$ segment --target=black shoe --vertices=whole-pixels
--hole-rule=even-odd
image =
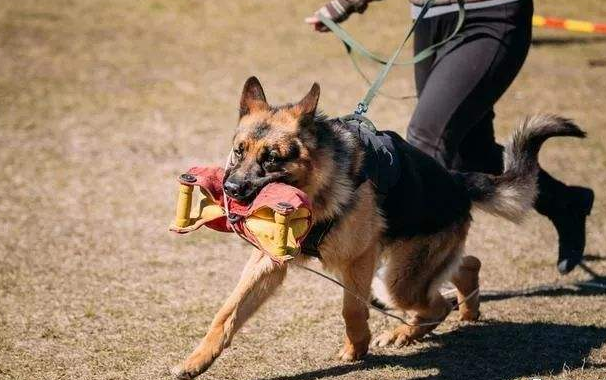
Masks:
[[[594,200],[594,193],[590,188],[572,186],[567,189],[566,200],[561,200],[566,206],[557,211],[548,213],[548,217],[552,222],[558,233],[559,245],[557,268],[562,275],[568,274],[582,261],[585,247],[586,223],[586,218],[590,215]]]

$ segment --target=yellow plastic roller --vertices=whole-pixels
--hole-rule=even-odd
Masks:
[[[249,216],[245,221],[246,227],[255,237],[264,250],[277,257],[292,256],[298,252],[299,246],[298,242],[308,231],[310,222],[309,217],[309,210],[305,209],[300,209],[289,215],[284,215],[269,208],[263,208]]]
[[[175,220],[171,226],[170,230],[181,233],[189,232],[197,229],[204,224],[222,217],[225,215],[224,209],[216,203],[212,197],[204,188],[200,187],[200,197],[199,206],[192,214],[193,192],[195,185],[190,185],[182,182],[187,182],[194,183],[197,179],[189,174],[184,174],[179,177],[180,181],[179,187]]]
[[[190,222],[190,217],[192,201],[193,186],[190,185],[180,184],[179,189],[177,204],[176,217],[174,223],[175,226],[182,228],[188,227],[191,223]]]

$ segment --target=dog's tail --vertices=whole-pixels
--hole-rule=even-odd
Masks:
[[[497,215],[517,223],[521,221],[528,210],[532,208],[537,195],[537,178],[539,169],[538,154],[541,146],[549,138],[559,136],[585,137],[586,133],[577,126],[571,120],[551,115],[542,115],[527,118],[515,132],[504,150],[504,174],[497,176],[480,173],[456,173],[463,181],[475,206],[489,213]]]

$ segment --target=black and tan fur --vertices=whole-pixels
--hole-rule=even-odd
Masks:
[[[332,228],[320,247],[323,266],[334,274],[349,288],[366,298],[370,297],[372,280],[380,261],[385,265],[384,283],[390,306],[414,314],[412,322],[442,321],[450,311],[450,306],[438,291],[441,284],[449,280],[457,287],[459,300],[463,300],[478,287],[478,274],[481,264],[477,258],[464,255],[465,241],[471,220],[470,209],[474,206],[516,222],[531,208],[537,193],[538,152],[542,143],[551,136],[584,136],[583,132],[568,120],[547,116],[528,119],[515,133],[505,152],[505,172],[500,177],[477,173],[447,173],[423,154],[412,149],[411,161],[416,174],[424,170],[435,170],[453,190],[440,195],[437,203],[448,201],[436,220],[430,219],[421,230],[398,228],[398,217],[378,206],[374,186],[367,181],[356,187],[355,179],[362,166],[364,155],[360,143],[351,132],[316,113],[320,87],[316,84],[299,103],[275,107],[268,105],[259,81],[253,77],[245,83],[240,106],[240,119],[233,142],[232,160],[227,171],[225,184],[232,196],[242,199],[252,198],[266,183],[277,181],[288,183],[305,191],[312,201],[314,222],[338,217],[339,222]],[[246,265],[236,288],[216,315],[206,335],[195,350],[174,372],[178,378],[192,378],[205,371],[230,343],[233,335],[282,282],[286,275],[288,264],[278,264],[259,252],[254,251]],[[367,307],[344,291],[342,313],[345,323],[344,345],[337,356],[344,361],[357,360],[367,353],[372,338],[367,321],[369,315]],[[402,325],[376,337],[373,343],[378,346],[409,344],[432,330],[436,326],[414,327]],[[477,294],[460,305],[461,320],[476,320],[479,315],[479,298]],[[307,258],[300,256],[295,259],[303,261]],[[418,160],[425,162],[415,167]]]

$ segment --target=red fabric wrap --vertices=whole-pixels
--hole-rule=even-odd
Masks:
[[[228,197],[227,201],[230,215],[240,217],[235,223],[230,223],[227,217],[223,216],[202,224],[212,229],[222,232],[236,232],[242,237],[254,245],[261,249],[256,238],[245,226],[245,218],[250,216],[260,209],[267,207],[278,213],[286,215],[293,213],[302,207],[311,211],[311,204],[306,194],[293,186],[281,183],[270,183],[263,188],[251,203],[247,204]],[[195,182],[188,182],[181,178],[178,180],[183,184],[201,187],[211,198],[212,202],[224,208],[224,202],[225,196],[223,190],[224,169],[217,167],[193,167],[186,172],[195,178]],[[302,236],[296,240],[299,245],[306,236]],[[308,219],[311,221],[311,214]]]
[[[217,167],[194,167],[189,169],[187,173],[195,177],[196,181],[194,182],[187,182],[180,178],[179,181],[183,184],[195,186],[199,186],[207,191],[208,194],[212,197],[214,202],[218,204],[223,204],[223,199],[224,195],[222,185],[223,187],[224,169]]]

